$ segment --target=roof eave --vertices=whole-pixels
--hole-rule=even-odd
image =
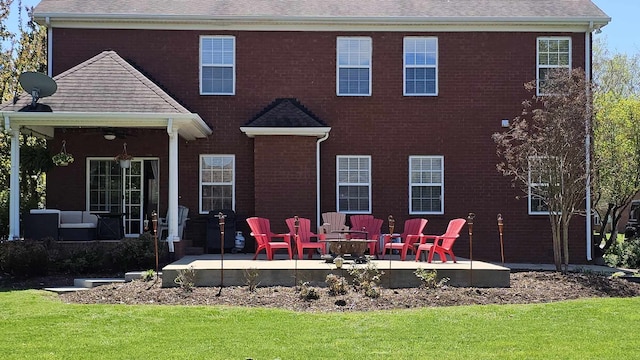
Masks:
[[[251,138],[258,136],[311,136],[321,138],[331,131],[331,127],[240,127],[241,131]]]

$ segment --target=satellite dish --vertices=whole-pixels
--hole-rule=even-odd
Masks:
[[[23,89],[32,95],[32,107],[34,107],[39,98],[50,96],[56,92],[57,88],[56,82],[48,76],[44,74],[36,72],[24,72],[19,77],[19,81]]]

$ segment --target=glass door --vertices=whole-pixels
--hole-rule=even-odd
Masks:
[[[143,232],[143,216],[144,184],[144,165],[143,160],[134,160],[131,161],[129,168],[123,168],[123,196],[122,209],[125,232],[125,236],[137,236]]]

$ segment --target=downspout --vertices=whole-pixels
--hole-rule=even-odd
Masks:
[[[52,77],[52,45],[53,47],[52,40],[52,28],[50,24],[50,18],[46,16],[45,21],[45,22],[47,26],[47,73],[49,77]]]
[[[323,137],[318,139],[316,145],[316,204],[316,210],[317,226],[319,229],[322,224],[321,221],[321,215],[320,196],[321,198],[320,187],[321,182],[320,179],[321,168],[320,153],[320,144],[324,141],[330,136],[328,131]]]
[[[590,148],[591,144],[591,131],[590,122],[592,110],[592,104],[587,103],[587,112],[585,120],[585,158],[586,180],[586,255],[587,261],[592,261],[592,215],[591,192],[591,172],[590,174],[591,160],[590,158],[591,154]],[[591,34],[594,28],[593,26],[593,22],[590,22],[589,29],[585,34],[585,77],[587,101],[589,101],[590,96],[591,72]]]

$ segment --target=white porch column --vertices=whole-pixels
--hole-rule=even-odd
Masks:
[[[172,119],[169,119],[167,128],[167,132],[169,136],[169,179],[168,202],[168,212],[167,216],[168,222],[168,235],[167,239],[169,248],[169,252],[175,252],[174,241],[179,241],[178,232],[178,180],[178,132],[173,128]]]
[[[20,162],[19,130],[11,129],[9,125],[9,118],[5,117],[5,129],[9,130],[11,135],[11,164],[9,210],[9,240],[16,240],[20,238],[20,189],[19,184]]]

